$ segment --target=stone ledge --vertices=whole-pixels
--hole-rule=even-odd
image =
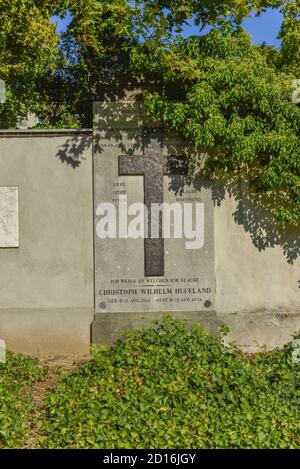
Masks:
[[[53,308],[40,308],[0,309],[0,339],[5,341],[7,349],[16,352],[37,355],[84,355],[89,354],[90,348],[90,328],[94,315],[94,309],[82,307],[60,308],[51,307]]]
[[[136,313],[94,313],[94,309],[81,307],[77,308],[42,308],[0,309],[0,339],[4,340],[8,349],[17,352],[45,355],[49,354],[62,355],[85,355],[89,353],[91,337],[94,344],[110,344],[122,337],[124,330],[142,327],[151,327],[152,321],[160,319],[166,314],[162,312]],[[218,334],[222,323],[229,326],[230,332],[225,341],[227,343],[234,341],[240,348],[247,352],[252,353],[256,352],[266,344],[267,351],[279,347],[292,340],[293,334],[300,330],[300,311],[270,312],[218,313],[210,311],[204,311],[188,313],[182,312],[167,313],[178,319],[187,319],[189,327],[197,321],[211,334]]]
[[[92,343],[97,344],[111,344],[118,339],[122,337],[123,332],[128,329],[136,329],[142,327],[151,327],[152,321],[160,319],[167,314],[178,319],[185,319],[186,317],[189,326],[199,321],[203,328],[212,334],[217,334],[222,323],[217,317],[216,313],[211,311],[204,311],[202,312],[193,312],[189,313],[181,312],[172,312],[168,313],[158,312],[134,313],[128,313],[124,312],[120,313],[96,313],[95,318],[92,324]]]
[[[190,313],[180,312],[172,312],[168,314],[178,319],[182,319],[187,318],[189,327],[197,321],[211,334],[218,334],[221,325],[229,325],[230,331],[228,335],[225,339],[225,343],[235,342],[242,350],[251,353],[255,353],[265,346],[268,351],[277,347],[281,347],[292,340],[294,334],[300,330],[300,311],[249,312],[233,313],[218,313],[209,311],[191,312]],[[152,321],[162,318],[166,313],[126,313],[96,313],[91,329],[92,343],[99,344],[110,344],[122,337],[122,332],[127,329],[136,329],[140,327],[151,327]]]
[[[25,129],[27,130],[11,129],[6,130],[4,129],[0,129],[0,138],[16,138],[27,137],[25,138],[34,137],[51,137],[74,136],[93,136],[93,129]]]
[[[217,316],[221,322],[229,326],[230,332],[224,341],[227,343],[234,341],[242,350],[251,353],[255,353],[265,346],[268,351],[278,347],[281,347],[292,340],[294,334],[300,330],[300,310],[287,311],[286,309],[281,311],[264,311],[246,312],[224,313],[218,313]]]

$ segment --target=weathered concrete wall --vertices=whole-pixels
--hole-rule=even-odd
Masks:
[[[0,338],[5,340],[9,349],[23,352],[47,354],[79,354],[89,352],[90,328],[94,315],[93,198],[93,165],[91,132],[23,132],[0,132],[0,186],[19,187],[19,220],[20,236],[18,248],[0,248]],[[218,195],[214,208],[216,300],[216,310],[190,314],[191,323],[198,319],[207,328],[213,332],[224,321],[232,330],[227,340],[234,340],[245,349],[252,350],[264,344],[271,348],[289,341],[293,333],[300,329],[300,236],[299,229],[282,232],[259,201],[255,200],[243,183],[237,182],[225,192],[223,186],[213,188],[213,194]],[[95,339],[100,338],[101,342],[112,342],[122,329],[147,324],[162,314],[110,313],[97,316],[95,323]]]
[[[293,311],[300,307],[300,259],[299,252],[300,246],[299,231],[288,230],[285,234],[280,232],[280,228],[275,224],[274,220],[264,218],[261,214],[257,213],[255,206],[245,208],[245,194],[241,201],[227,195],[221,205],[215,208],[215,239],[216,261],[217,299],[216,309],[220,312],[228,312],[245,311],[252,312],[268,310],[273,311]],[[271,224],[272,234],[267,226],[262,226],[262,222]],[[241,204],[243,213],[237,215]],[[249,226],[249,216],[253,224]]]
[[[62,354],[88,352],[90,341],[90,325],[93,318],[94,295],[93,284],[93,193],[92,170],[92,143],[91,132],[27,132],[0,133],[0,186],[19,186],[19,216],[20,244],[19,248],[0,249],[0,338],[5,340],[8,348],[19,351]]]
[[[223,199],[215,209],[216,297],[216,308],[219,319],[229,325],[231,332],[227,340],[234,340],[246,350],[253,350],[265,344],[270,348],[282,345],[290,340],[294,332],[300,330],[300,235],[299,228],[291,228],[285,231],[276,224],[268,211],[255,195],[249,193],[248,186],[243,183],[239,182],[230,195],[226,190]]]

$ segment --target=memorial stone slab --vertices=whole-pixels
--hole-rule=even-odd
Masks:
[[[18,204],[18,187],[0,187],[0,248],[12,248],[19,247],[19,227]]]
[[[167,131],[147,116],[140,102],[116,102],[94,103],[94,180],[95,202],[95,271],[96,313],[145,312],[181,312],[210,311],[214,309],[215,287],[214,244],[214,209],[211,191],[205,179],[197,183],[197,189],[188,179],[188,147],[173,133]],[[165,220],[164,216],[169,206],[179,210],[183,236],[175,235],[175,214],[170,210],[170,236],[164,237]],[[109,228],[108,215],[111,206],[115,207],[116,221],[109,226],[116,236],[99,234],[105,219]],[[196,230],[197,215],[201,216],[201,226],[197,225],[200,242],[193,244],[191,235],[184,222],[193,219],[192,233]],[[130,225],[138,218],[146,237],[133,237]],[[164,208],[155,219],[151,211],[153,204]],[[137,217],[137,204],[145,206],[142,216]]]

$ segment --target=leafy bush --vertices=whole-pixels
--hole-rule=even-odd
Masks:
[[[46,370],[41,368],[38,359],[28,357],[18,354],[14,354],[7,352],[7,359],[5,364],[0,364],[0,447],[6,447],[15,448],[20,447],[27,433],[27,421],[31,407],[31,392],[24,392],[26,387],[32,385],[35,381],[43,379]]]
[[[234,347],[227,348],[219,338],[209,336],[198,324],[189,331],[184,323],[167,317],[162,321],[156,323],[154,329],[144,329],[128,333],[127,341],[120,341],[111,347],[93,348],[93,360],[81,364],[70,374],[64,377],[58,386],[46,395],[44,413],[41,424],[44,432],[41,442],[43,447],[84,448],[230,448],[300,448],[300,416],[299,409],[300,397],[299,364],[293,363],[291,345],[272,352],[248,356]]]
[[[150,112],[178,133],[198,150],[192,155],[190,168],[195,167],[194,176],[201,173],[199,165],[199,151],[208,150],[204,171],[208,175],[228,181],[238,175],[249,182],[256,195],[278,220],[284,223],[299,225],[300,217],[300,157],[300,107],[292,102],[292,83],[296,76],[278,67],[276,60],[271,60],[273,52],[266,47],[259,48],[252,45],[250,36],[244,32],[232,29],[232,25],[225,25],[220,29],[215,27],[206,35],[189,39],[173,50],[176,56],[184,57],[184,69],[177,72],[177,91],[181,89],[182,100],[171,100],[161,92],[147,95],[146,103]],[[188,56],[193,63],[192,71],[199,76],[193,82],[186,78],[186,65]]]

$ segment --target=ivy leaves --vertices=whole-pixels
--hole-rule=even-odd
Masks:
[[[27,390],[35,381],[44,379],[47,372],[46,368],[41,367],[38,360],[18,354],[13,354],[7,351],[6,356],[6,364],[0,363],[0,449],[4,447],[9,448],[17,448],[21,446],[28,431],[28,420],[31,409],[32,401],[31,403],[32,396]]]
[[[32,420],[32,402],[31,385],[37,381],[43,381],[47,376],[47,369],[40,364],[38,360],[7,352],[7,362],[0,365],[0,447],[10,448],[21,447],[30,430],[40,437],[37,446],[48,448],[300,448],[300,400],[299,363],[292,360],[294,349],[293,344],[288,344],[283,348],[250,356],[245,354],[233,345],[225,346],[220,338],[211,336],[198,325],[189,330],[184,321],[178,321],[166,316],[163,320],[154,323],[153,328],[127,332],[125,340],[117,342],[111,347],[93,347],[91,360],[80,363],[62,376],[59,384],[48,390]]]
[[[68,376],[63,379],[56,389],[48,393],[44,404],[42,447],[58,448],[270,448],[295,448],[300,446],[299,419],[299,371],[296,364],[292,364],[292,348],[290,344],[282,350],[259,354],[255,357],[248,357],[237,349],[225,347],[219,339],[210,336],[196,324],[190,332],[184,323],[167,317],[153,328],[128,333],[126,341],[116,343],[112,348],[95,348],[91,362],[82,364]]]

